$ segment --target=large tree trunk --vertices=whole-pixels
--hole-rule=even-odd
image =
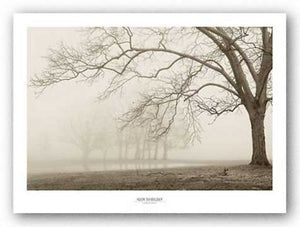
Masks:
[[[265,140],[264,122],[265,114],[265,110],[256,110],[249,112],[252,134],[252,158],[250,164],[253,165],[262,165],[266,166],[270,165],[270,164],[267,158]]]

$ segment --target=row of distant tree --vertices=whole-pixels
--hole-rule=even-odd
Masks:
[[[102,160],[106,160],[110,153],[115,153],[115,158],[121,161],[130,160],[157,160],[161,159],[165,160],[168,159],[168,154],[170,150],[176,146],[184,146],[184,141],[175,133],[171,133],[157,138],[151,137],[145,128],[139,127],[133,127],[125,128],[121,130],[115,129],[106,130],[93,119],[84,120],[68,123],[64,130],[63,142],[74,145],[75,148],[81,152],[83,162],[87,162],[92,153],[101,153]]]

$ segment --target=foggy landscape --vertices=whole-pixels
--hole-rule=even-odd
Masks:
[[[163,189],[174,190],[233,190],[272,190],[272,87],[271,74],[272,64],[264,63],[270,54],[265,51],[269,47],[266,40],[272,37],[272,28],[216,28],[216,30],[203,28],[29,28],[28,33],[28,128],[27,165],[29,190],[158,190]],[[233,47],[247,83],[240,80],[230,59],[213,41],[222,43],[223,39],[225,44]],[[260,116],[262,116],[262,129],[254,126],[259,123]],[[227,42],[226,35],[235,42]],[[239,47],[245,51],[239,51]]]

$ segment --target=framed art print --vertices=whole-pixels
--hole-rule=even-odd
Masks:
[[[100,13],[96,14],[15,14],[14,19],[14,200],[14,213],[286,213],[286,47],[285,14],[212,14],[190,13]]]

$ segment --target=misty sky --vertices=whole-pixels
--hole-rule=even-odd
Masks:
[[[123,93],[130,94],[131,100],[124,100],[118,95],[102,102],[98,102],[96,98],[103,86],[100,79],[92,85],[80,82],[69,81],[54,85],[48,88],[38,97],[34,94],[34,88],[28,88],[28,160],[43,160],[60,158],[61,159],[76,158],[80,156],[80,152],[73,146],[67,142],[69,124],[80,119],[86,119],[91,118],[94,113],[99,120],[101,129],[108,135],[114,132],[115,125],[114,118],[124,111],[135,99],[134,93],[132,94],[124,88]],[[203,114],[201,119],[203,131],[201,135],[202,138],[201,143],[196,143],[186,149],[180,149],[170,153],[169,158],[200,159],[241,159],[250,160],[252,147],[251,140],[251,129],[247,114],[243,109],[239,111],[219,117],[213,124],[209,124],[212,119]],[[82,38],[82,34],[74,29],[56,28],[31,28],[28,32],[28,79],[35,74],[39,74],[47,65],[47,60],[41,57],[48,55],[48,47],[55,47],[61,42],[76,46]],[[272,158],[272,129],[271,125],[272,121],[272,108],[268,108],[266,116],[265,123],[267,151],[268,158]]]

